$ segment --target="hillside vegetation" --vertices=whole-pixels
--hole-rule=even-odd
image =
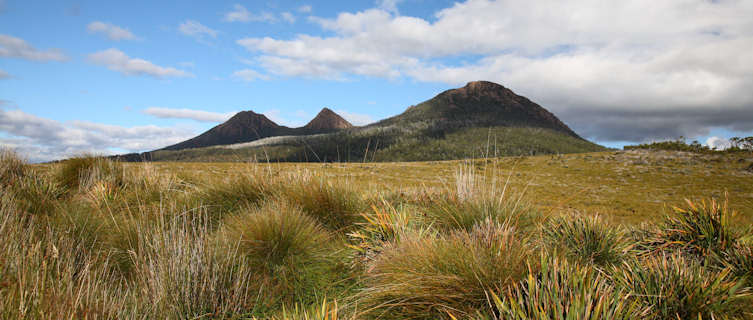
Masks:
[[[101,158],[76,158],[55,165],[29,166],[10,153],[2,153],[0,169],[0,316],[8,319],[29,318],[125,318],[196,319],[211,318],[320,319],[752,319],[753,229],[735,213],[736,201],[749,201],[750,187],[733,179],[751,179],[746,171],[737,176],[712,158],[692,168],[712,167],[716,188],[732,187],[727,201],[725,195],[683,202],[680,194],[664,212],[641,212],[642,224],[618,224],[605,213],[539,205],[539,194],[518,183],[529,174],[550,166],[549,173],[565,180],[569,166],[616,167],[608,157],[646,161],[642,164],[624,164],[629,173],[633,166],[653,167],[660,158],[671,173],[702,159],[678,154],[602,153],[564,157],[551,156],[435,163],[329,165],[325,164],[204,164],[170,163],[126,165]],[[692,183],[701,181],[694,173],[684,177]],[[572,189],[567,197],[588,198]],[[639,188],[641,181],[625,180]]]

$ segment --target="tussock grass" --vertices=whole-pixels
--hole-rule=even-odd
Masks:
[[[337,257],[338,248],[334,245],[335,239],[314,219],[307,215],[298,207],[283,201],[269,201],[258,207],[250,208],[226,220],[223,232],[223,243],[230,246],[225,248],[228,256],[241,256],[257,276],[258,288],[264,291],[265,299],[275,302],[291,303],[296,302],[313,302],[307,300],[319,293],[324,293],[340,278]]]
[[[718,272],[706,268],[698,261],[677,253],[670,254],[663,253],[643,259],[625,263],[613,271],[613,278],[617,287],[626,290],[628,299],[634,300],[643,306],[650,309],[650,315],[643,318],[650,319],[718,319],[735,318],[743,316],[743,312],[750,312],[744,308],[751,301],[745,298],[750,295],[750,288],[745,288],[742,280],[732,277],[729,269]]]
[[[253,290],[255,279],[252,265],[246,262],[246,258],[236,255],[228,255],[214,244],[211,231],[206,219],[199,219],[195,216],[176,215],[162,220],[157,232],[150,232],[148,226],[143,226],[139,233],[138,250],[131,252],[131,258],[134,262],[134,281],[138,293],[147,303],[139,306],[139,313],[148,318],[219,318],[253,312],[259,292]]]
[[[0,272],[0,317],[8,319],[19,319],[36,318],[40,319],[79,318],[115,318],[127,315],[126,295],[122,291],[122,285],[108,267],[108,256],[93,255],[75,238],[64,233],[43,227],[37,217],[26,215],[15,206],[14,199],[4,194],[0,200]]]
[[[8,149],[0,149],[0,184],[5,185],[10,185],[25,175],[27,168],[26,162],[22,159],[14,152]]]
[[[330,230],[339,231],[351,230],[355,223],[362,221],[360,214],[368,208],[359,194],[345,186],[329,182],[320,177],[316,177],[308,175],[300,175],[286,178],[285,185],[277,189],[277,196],[288,200],[301,208],[305,213],[314,218]]]
[[[622,236],[622,227],[593,217],[560,215],[561,204],[552,206],[555,217],[548,221],[527,203],[525,193],[507,183],[514,171],[495,181],[500,164],[494,158],[463,163],[456,171],[453,182],[436,181],[435,186],[391,189],[378,186],[367,189],[305,169],[279,170],[284,166],[247,164],[241,172],[224,170],[220,165],[173,174],[160,165],[126,166],[100,158],[85,158],[73,162],[34,166],[25,164],[17,155],[9,153],[0,156],[0,318],[204,319],[209,318],[306,319],[487,319],[680,318],[750,319],[751,263],[751,228],[733,224],[726,202],[694,202],[674,211],[655,226],[645,225]],[[379,178],[390,167],[370,166],[369,177]],[[528,160],[521,158],[513,162],[525,166]],[[627,245],[637,248],[622,254]]]
[[[591,263],[601,266],[607,266],[620,263],[625,256],[625,251],[630,247],[621,229],[607,224],[597,216],[565,215],[552,218],[541,229],[544,245],[565,255],[568,259],[587,264]]]
[[[124,176],[123,166],[121,164],[100,156],[84,155],[63,161],[59,167],[56,177],[58,184],[71,190],[79,190],[86,191],[93,187],[115,188],[119,187],[123,184]]]
[[[471,231],[457,231],[447,236],[417,237],[406,239],[386,250],[369,267],[367,278],[368,286],[361,294],[361,301],[369,307],[368,312],[381,317],[410,319],[447,318],[451,314],[457,317],[464,317],[474,314],[476,310],[488,308],[489,303],[487,291],[494,289],[504,290],[525,277],[530,269],[527,260],[532,253],[526,239],[517,234],[515,228],[489,221],[478,225]]]
[[[534,226],[540,215],[531,204],[524,200],[522,193],[516,193],[507,189],[509,179],[503,184],[495,179],[493,170],[482,169],[471,162],[466,162],[460,166],[455,175],[455,184],[440,194],[425,198],[421,204],[425,209],[425,213],[436,227],[446,230],[454,230],[458,229],[471,230],[476,224],[489,220],[507,224],[513,224],[520,230],[527,230]]]

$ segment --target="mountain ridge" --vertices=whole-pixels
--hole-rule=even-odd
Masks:
[[[501,85],[487,81],[472,81],[462,87],[443,91],[430,99],[409,107],[403,113],[363,126],[354,126],[328,108],[323,108],[316,117],[303,127],[291,128],[280,126],[263,116],[247,110],[244,115],[254,121],[230,121],[240,114],[196,137],[172,146],[146,153],[125,155],[119,158],[129,161],[158,160],[187,161],[233,161],[263,158],[269,161],[351,161],[355,160],[392,161],[446,160],[477,156],[481,152],[477,145],[486,144],[487,157],[490,142],[495,141],[494,149],[502,155],[521,155],[602,151],[607,149],[581,137],[553,114],[545,108]],[[229,138],[220,134],[241,132],[242,138]],[[243,125],[250,127],[232,130],[228,129]],[[221,138],[207,140],[206,136]],[[497,134],[501,145],[497,145]]]

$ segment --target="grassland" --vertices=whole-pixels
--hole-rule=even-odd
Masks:
[[[746,170],[753,160],[750,154],[698,154],[671,152],[634,151],[405,163],[118,163],[100,158],[79,158],[56,164],[28,165],[7,151],[0,161],[0,318],[62,319],[131,318],[198,319],[214,318],[309,319],[753,319],[749,306],[753,303],[753,173]]]

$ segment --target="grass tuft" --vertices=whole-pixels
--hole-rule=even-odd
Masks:
[[[231,246],[226,249],[233,255],[241,256],[259,277],[258,281],[263,283],[266,299],[283,303],[302,302],[310,302],[316,294],[326,292],[341,275],[336,274],[338,267],[336,251],[332,237],[316,220],[303,213],[301,209],[284,201],[269,201],[258,207],[253,207],[227,219],[223,230],[224,242]]]
[[[628,243],[619,228],[608,225],[597,216],[560,216],[550,219],[548,223],[542,227],[543,240],[546,245],[565,255],[569,259],[582,263],[588,264],[592,263],[601,266],[619,264],[624,257],[624,253],[628,247]]]
[[[514,228],[489,221],[476,226],[472,231],[458,231],[446,236],[417,237],[406,239],[385,251],[374,261],[366,275],[368,286],[361,294],[362,303],[368,306],[368,313],[394,318],[417,319],[459,317],[470,316],[480,309],[486,309],[489,304],[487,292],[493,289],[503,290],[523,279],[528,274],[527,259],[532,253],[526,239],[521,239]]]

